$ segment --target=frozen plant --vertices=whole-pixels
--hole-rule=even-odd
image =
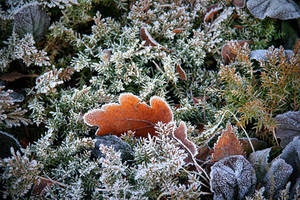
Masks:
[[[18,104],[19,102],[18,100],[13,98],[11,94],[14,92],[11,90],[4,90],[5,86],[0,86],[0,125],[6,127],[12,127],[19,126],[22,124],[27,125],[32,121],[24,116],[27,111],[26,109],[22,109]]]
[[[7,42],[4,42],[7,46],[0,49],[0,53],[4,54],[1,58],[0,62],[1,66],[1,71],[3,71],[7,68],[8,68],[10,62],[14,60],[19,59],[23,60],[24,64],[27,66],[29,66],[33,64],[39,66],[49,66],[50,64],[49,59],[46,52],[42,50],[38,50],[35,46],[35,42],[33,38],[32,34],[25,34],[25,36],[24,37],[20,39],[18,35],[14,33],[9,38]]]

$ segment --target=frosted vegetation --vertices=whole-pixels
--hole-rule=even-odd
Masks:
[[[0,134],[13,142],[17,139],[22,147],[20,151],[11,148],[11,157],[1,157],[1,197],[11,199],[213,199],[217,200],[242,199],[252,200],[275,199],[300,199],[300,193],[300,80],[299,2],[289,0],[100,0],[5,0],[0,2]],[[115,136],[103,137],[107,133]]]

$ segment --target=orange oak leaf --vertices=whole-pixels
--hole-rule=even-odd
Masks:
[[[229,156],[234,155],[246,155],[244,151],[243,150],[242,146],[237,138],[233,132],[232,127],[230,123],[227,123],[227,130],[223,130],[222,133],[214,147],[214,153],[212,154],[213,160],[213,161],[217,161]]]
[[[167,123],[173,120],[173,114],[169,106],[162,98],[158,97],[152,97],[150,100],[150,106],[146,105],[145,103],[141,103],[138,97],[130,93],[122,93],[119,98],[119,104],[114,103],[103,105],[101,109],[95,109],[90,111],[84,115],[84,120],[88,125],[93,126],[97,126],[99,127],[95,135],[113,134],[119,136],[123,133],[129,130],[135,131],[135,136],[140,137],[147,137],[148,133],[152,135],[156,135],[154,127],[157,122]]]

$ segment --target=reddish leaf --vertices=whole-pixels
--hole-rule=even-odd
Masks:
[[[145,41],[144,47],[145,46],[159,47],[160,49],[168,52],[172,51],[174,50],[169,50],[161,45],[156,41],[154,39],[150,34],[145,27],[142,27],[140,31],[140,37],[142,41]]]
[[[239,8],[243,8],[245,5],[245,0],[232,0],[232,4]]]
[[[181,68],[181,66],[177,64],[176,66],[176,70],[178,74],[180,79],[185,80],[187,79],[185,71]]]
[[[181,32],[185,30],[184,28],[177,28],[172,31],[172,32],[176,34]]]
[[[222,133],[214,147],[214,152],[212,156],[213,157],[213,161],[218,161],[226,157],[233,155],[245,155],[245,153],[243,150],[242,146],[239,141],[236,137],[234,133],[232,131],[232,127],[230,123],[228,123],[227,126],[227,130],[223,130]]]
[[[235,43],[233,42],[237,42],[239,46],[244,46],[245,43],[249,44],[253,43],[250,41],[232,41],[226,44],[222,47],[221,56],[222,54],[223,61],[226,65],[234,61],[236,57],[236,54],[232,52],[232,50],[230,44]]]
[[[154,127],[155,123],[159,122],[167,123],[173,120],[173,115],[171,109],[165,101],[159,97],[152,97],[150,100],[151,107],[147,106],[145,103],[141,103],[139,98],[134,95],[130,93],[124,93],[120,95],[119,100],[120,104],[113,103],[104,105],[101,109],[95,109],[90,111],[84,115],[84,120],[88,125],[93,126],[98,126],[99,128],[96,133],[96,135],[113,134],[119,136],[123,133],[129,130],[135,131],[135,136],[142,137],[147,137],[148,133],[155,136],[155,131]]]
[[[197,153],[197,149],[195,144],[191,141],[187,139],[187,128],[185,123],[184,122],[180,122],[179,126],[176,129],[173,134],[174,139],[175,138],[182,143],[182,145],[191,152],[194,157]]]
[[[142,41],[145,41],[145,44],[143,45],[148,46],[159,46],[159,43],[155,41],[145,27],[142,27],[140,31],[140,37]]]
[[[213,5],[209,7],[208,6],[207,11],[204,17],[204,22],[207,23],[213,20],[218,13],[223,9],[223,7],[218,5]]]

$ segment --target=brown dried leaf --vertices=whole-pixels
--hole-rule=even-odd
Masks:
[[[245,0],[232,0],[232,4],[237,7],[240,8],[244,8],[245,4]]]
[[[196,146],[193,142],[188,139],[187,138],[187,128],[185,123],[184,122],[180,122],[179,126],[176,129],[173,134],[173,137],[179,141],[181,141],[182,145],[191,152],[191,153],[194,157],[197,153],[197,149]]]
[[[185,28],[177,28],[172,31],[172,32],[176,34],[181,32],[185,30]]]
[[[207,11],[204,17],[204,22],[207,23],[213,21],[213,18],[214,20],[216,16],[223,8],[223,7],[217,4],[215,5],[213,5],[207,8]]]
[[[142,41],[145,41],[145,44],[143,45],[148,46],[159,46],[159,43],[155,41],[148,31],[145,27],[142,27],[140,31],[140,37]]]
[[[243,150],[242,146],[237,138],[233,132],[232,127],[230,123],[227,123],[227,130],[223,130],[222,133],[214,147],[214,152],[212,156],[213,157],[213,161],[218,161],[226,157],[233,155],[241,155],[245,156],[246,155],[244,151]]]
[[[113,134],[119,136],[123,133],[129,130],[135,131],[135,136],[140,137],[147,137],[148,133],[152,135],[156,135],[154,127],[155,124],[160,121],[160,122],[167,123],[173,120],[173,114],[168,104],[164,100],[159,97],[152,97],[150,100],[150,106],[146,105],[145,103],[141,103],[138,97],[130,93],[124,93],[120,95],[119,100],[120,104],[113,103],[104,105],[101,109],[95,109],[90,111],[84,115],[84,120],[88,125],[93,126],[98,126],[99,128],[96,133],[96,135]]]
[[[241,41],[233,41],[229,42],[222,47],[221,53],[224,64],[228,65],[229,64],[235,60],[236,56],[236,55],[232,50],[231,46],[229,46],[233,43],[236,43],[241,46],[241,47],[245,45],[245,43],[250,44],[252,43],[252,41],[248,41],[245,40]]]
[[[187,79],[185,71],[183,70],[181,66],[177,64],[176,67],[176,71],[178,74],[180,79],[185,80]]]
[[[42,196],[45,192],[46,188],[51,186],[52,184],[53,186],[53,182],[51,180],[45,179],[39,179],[39,183],[35,184],[33,187],[33,192],[32,190],[33,195],[38,195]]]
[[[40,75],[34,74],[22,74],[18,72],[10,72],[12,73],[7,73],[0,76],[0,80],[6,81],[8,82],[12,82],[18,79],[28,77],[37,77]]]

